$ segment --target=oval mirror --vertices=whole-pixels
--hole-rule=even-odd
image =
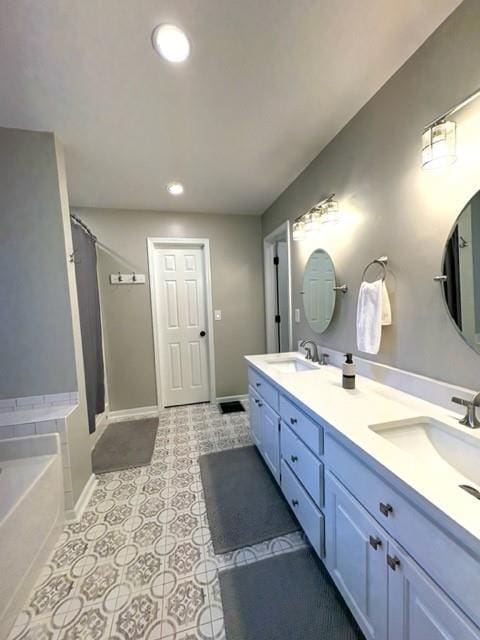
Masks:
[[[450,316],[461,336],[474,350],[480,353],[480,190],[473,197],[462,210],[455,223],[446,244],[443,262],[443,275],[445,279],[443,285],[444,299]]]
[[[327,252],[322,249],[317,249],[310,256],[305,267],[303,279],[303,302],[305,317],[311,329],[317,333],[323,333],[327,328],[331,322],[335,306],[336,295],[334,289],[336,283],[334,265],[332,260]]]

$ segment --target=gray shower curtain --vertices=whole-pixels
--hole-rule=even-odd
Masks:
[[[83,350],[89,429],[90,434],[95,431],[95,416],[103,412],[105,407],[104,371],[99,296],[97,276],[97,259],[95,238],[72,217],[72,234],[78,295],[80,322]]]

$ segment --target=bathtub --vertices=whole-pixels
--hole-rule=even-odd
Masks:
[[[64,516],[62,467],[59,437],[56,433],[1,440],[0,447],[0,640],[6,637],[36,580],[39,572],[53,549],[63,523]]]

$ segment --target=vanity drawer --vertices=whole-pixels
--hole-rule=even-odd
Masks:
[[[480,590],[480,556],[467,549],[452,537],[438,524],[391,486],[359,459],[333,438],[327,434],[325,445],[325,458],[327,467],[346,487],[394,539],[396,539],[415,560],[476,624],[480,626],[480,608],[478,604],[478,594]],[[477,507],[474,498],[472,508]]]
[[[292,510],[295,514],[309,540],[313,547],[320,556],[324,556],[324,516],[315,505],[307,493],[283,459],[280,467],[282,468],[281,482],[282,490]]]
[[[320,455],[323,453],[323,428],[308,417],[293,403],[283,396],[280,396],[280,414],[282,419],[294,432],[315,454]]]
[[[278,412],[279,402],[279,394],[277,389],[251,367],[248,368],[248,377],[249,383],[264,399],[274,410]]]
[[[283,458],[301,482],[317,505],[322,507],[324,498],[324,476],[323,465],[284,422],[281,427],[281,453]]]

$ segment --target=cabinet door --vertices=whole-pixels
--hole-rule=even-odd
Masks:
[[[280,419],[278,415],[265,401],[260,402],[261,412],[262,434],[262,446],[261,448],[264,458],[272,473],[278,482],[280,481],[280,433],[279,429]]]
[[[250,428],[252,440],[260,450],[262,445],[261,440],[261,402],[259,394],[251,387],[249,387],[249,408]]]
[[[387,610],[388,605],[386,560],[387,536],[361,505],[328,470],[325,475],[326,564],[333,579],[367,638],[371,640],[385,640],[387,636]]]
[[[480,631],[456,606],[443,592],[405,552],[391,541],[388,550],[389,568],[388,572],[389,592],[389,640],[478,640],[480,636]],[[444,562],[451,562],[455,559],[445,558]]]

